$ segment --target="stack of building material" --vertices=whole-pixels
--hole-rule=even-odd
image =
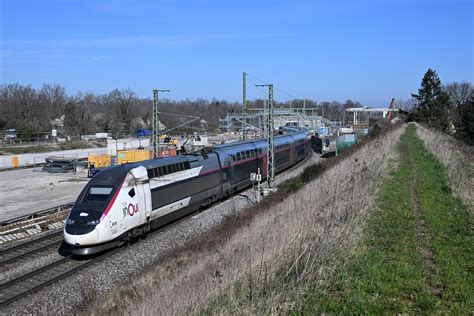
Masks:
[[[45,159],[46,163],[43,167],[42,170],[50,173],[63,173],[75,171],[76,167],[76,161],[74,158],[58,157],[57,157],[52,156]]]

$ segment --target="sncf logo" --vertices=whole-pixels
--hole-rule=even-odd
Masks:
[[[138,203],[137,202],[134,206],[134,204],[130,203],[128,206],[128,213],[131,217],[132,216],[137,213],[138,213],[139,209]]]

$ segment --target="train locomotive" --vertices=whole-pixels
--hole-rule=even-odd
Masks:
[[[251,185],[249,175],[260,167],[262,178],[266,179],[267,144],[264,138],[215,146],[190,154],[112,166],[101,171],[91,179],[82,191],[67,217],[64,229],[64,242],[70,246],[72,254],[81,255],[89,255],[122,245],[128,241],[189,214],[218,200],[223,199]],[[288,134],[275,136],[274,146],[276,173],[300,162],[310,153],[311,149],[306,130],[292,128]]]

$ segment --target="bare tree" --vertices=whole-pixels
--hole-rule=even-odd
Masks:
[[[460,131],[463,119],[462,116],[466,112],[464,108],[468,106],[469,102],[474,98],[474,87],[470,83],[466,82],[459,83],[454,82],[445,86],[444,88],[448,94],[452,104],[452,108],[449,114],[449,120],[454,126],[455,131]]]

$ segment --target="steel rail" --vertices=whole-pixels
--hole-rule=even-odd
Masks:
[[[19,222],[26,221],[30,221],[43,217],[57,213],[73,206],[74,202],[70,202],[53,207],[45,209],[29,214],[22,215],[17,217],[1,221],[0,222],[0,227],[4,227],[5,226],[18,224]]]
[[[60,244],[63,240],[62,235],[62,229],[55,232],[42,237],[18,244],[14,246],[0,251],[0,267],[11,263],[44,250]],[[54,240],[51,242],[45,242],[50,240]]]
[[[0,285],[0,307],[3,307],[42,289],[86,267],[96,263],[112,255],[121,250],[121,248],[116,248],[112,250],[92,259],[81,261],[75,260],[70,256],[65,257],[50,264],[4,283]],[[4,291],[6,290],[10,290],[10,292]],[[71,266],[71,262],[74,264]]]

